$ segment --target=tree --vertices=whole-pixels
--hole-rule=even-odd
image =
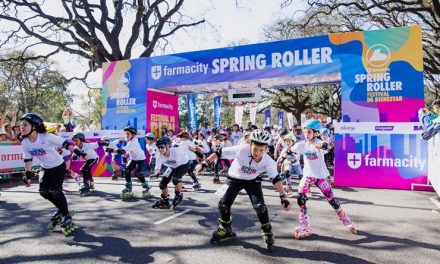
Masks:
[[[89,67],[84,76],[74,78],[85,81],[89,73],[101,67],[104,62],[128,59],[135,57],[149,57],[157,47],[164,48],[168,43],[167,38],[174,34],[178,30],[204,23],[205,19],[192,19],[179,12],[185,0],[115,0],[111,1],[99,0],[61,0],[56,2],[40,0],[33,1],[21,0],[0,1],[0,20],[2,24],[13,25],[4,34],[0,47],[10,45],[24,47],[23,52],[15,57],[6,59],[30,60],[50,57],[61,52],[66,52],[71,55],[75,55],[85,59],[89,62]],[[42,45],[50,47],[46,54],[38,54],[28,57],[24,56],[28,50]],[[128,36],[124,36],[124,32],[129,32]],[[126,43],[122,42],[126,38]]]
[[[308,0],[306,9],[303,11],[305,15],[296,19],[285,21],[283,25],[287,25],[283,32],[290,31],[310,34],[315,33],[317,29],[321,30],[320,34],[325,33],[379,29],[412,25],[416,24],[421,25],[423,33],[424,66],[425,86],[425,91],[429,97],[436,98],[440,98],[440,4],[438,0],[405,1],[405,0],[390,1],[364,0],[366,1],[346,0]],[[292,0],[287,0],[282,3],[287,8],[292,2]]]
[[[14,108],[19,111],[19,115],[30,112],[34,112],[39,114],[46,120],[55,122],[61,120],[61,114],[65,106],[72,102],[72,97],[67,91],[67,86],[69,82],[60,72],[54,69],[54,64],[55,63],[43,58],[34,61],[20,60],[8,61],[6,57],[3,62],[0,62],[0,112],[4,112],[6,108]],[[14,52],[8,56],[13,58],[22,52]],[[30,53],[29,56],[34,56]]]

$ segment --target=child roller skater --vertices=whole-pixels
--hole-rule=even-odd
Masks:
[[[281,172],[280,176],[282,180],[286,180],[286,191],[289,195],[293,190],[293,185],[291,179],[291,175],[292,171],[295,171],[301,181],[302,175],[302,170],[299,162],[296,157],[295,153],[292,152],[290,148],[295,144],[295,136],[292,134],[287,134],[284,138],[284,144],[287,146],[281,150],[280,156],[277,162],[280,164]]]
[[[66,167],[63,159],[56,150],[57,147],[62,147],[71,151],[74,149],[69,143],[60,137],[52,134],[47,134],[42,118],[34,113],[27,113],[19,119],[22,121],[20,128],[23,137],[22,146],[24,152],[25,174],[23,178],[24,183],[29,187],[31,183],[32,171],[31,173],[32,161],[34,157],[40,161],[41,165],[39,184],[39,192],[42,197],[50,201],[57,209],[50,219],[49,228],[53,231],[57,225],[61,225],[63,234],[67,236],[75,231],[79,227],[73,223],[71,214],[68,210],[67,201],[62,188]]]
[[[175,208],[182,202],[183,198],[181,178],[188,172],[189,166],[189,161],[186,153],[188,150],[182,146],[176,146],[178,147],[171,146],[171,140],[165,136],[157,140],[156,144],[158,149],[158,153],[156,157],[155,175],[159,175],[162,165],[166,166],[167,168],[159,184],[159,188],[162,190],[161,199],[154,202],[153,208],[160,209],[164,209]],[[171,180],[175,186],[175,195],[171,205],[169,201],[169,196],[168,185]]]
[[[111,165],[113,173],[112,174],[112,180],[118,180],[119,177],[121,177],[123,172],[121,166],[121,161],[122,155],[117,153],[108,153],[108,155],[111,155]],[[110,141],[109,137],[105,136],[104,136],[101,141],[101,145],[107,147],[104,150],[108,148],[115,149],[119,148],[116,146],[121,142],[120,138],[113,141]]]
[[[189,139],[190,136],[188,132],[185,131],[181,132],[176,136],[180,139],[179,147],[186,149],[187,156],[189,161],[188,174],[191,178],[193,182],[193,190],[197,190],[201,188],[201,186],[194,172],[194,169],[197,164],[197,157],[202,158],[203,158],[203,154],[200,151],[195,144],[195,143],[190,140]]]
[[[95,149],[104,144],[105,145],[106,143],[99,142],[91,143],[87,142],[83,133],[79,132],[73,134],[72,139],[75,145],[74,154],[73,159],[77,159],[78,156],[85,160],[84,164],[80,169],[81,174],[83,178],[83,186],[79,190],[81,196],[87,196],[90,194],[91,190],[95,189],[94,182],[91,170],[93,165],[98,162],[98,156]]]
[[[300,224],[294,230],[294,237],[298,239],[310,236],[312,235],[312,231],[307,213],[306,203],[307,199],[307,194],[311,184],[315,184],[321,191],[335,211],[342,222],[352,233],[356,234],[357,232],[356,228],[350,219],[341,207],[339,202],[334,195],[328,178],[330,174],[325,164],[324,155],[327,145],[327,144],[318,139],[319,132],[321,128],[321,124],[319,120],[315,119],[310,119],[305,122],[303,130],[304,131],[305,141],[302,141],[294,145],[290,150],[299,154],[304,154],[304,175],[299,185],[297,201],[300,209],[299,220]]]
[[[146,141],[146,149],[148,152],[150,156],[149,164],[150,178],[150,182],[154,177],[154,171],[156,159],[156,154],[158,151],[155,140],[155,138],[154,134],[150,132],[151,133],[147,133],[145,137]]]
[[[129,127],[124,128],[125,136],[125,140],[127,141],[127,145],[121,149],[117,149],[107,148],[105,152],[114,153],[114,152],[123,155],[127,152],[130,158],[127,164],[124,173],[126,181],[126,187],[122,190],[121,197],[123,199],[129,198],[134,196],[132,189],[131,173],[133,172],[138,178],[142,184],[144,190],[142,193],[142,198],[146,198],[150,197],[150,188],[147,181],[145,179],[144,173],[146,170],[146,157],[144,152],[140,146],[139,142],[136,137],[138,133],[136,128],[132,126],[127,126]]]
[[[274,239],[268,213],[268,209],[265,204],[263,194],[260,177],[258,177],[261,173],[266,172],[268,177],[279,192],[282,206],[285,211],[289,211],[291,206],[283,187],[282,183],[277,171],[276,162],[266,153],[266,149],[271,139],[270,132],[257,129],[251,132],[251,145],[245,144],[229,147],[225,147],[214,153],[196,168],[200,172],[215,160],[220,158],[233,159],[231,166],[228,173],[227,189],[218,204],[219,220],[219,226],[217,230],[212,233],[211,244],[236,237],[231,227],[232,222],[231,211],[231,207],[236,197],[243,188],[248,195],[260,221],[263,234],[263,239],[268,249],[271,250],[274,243]]]

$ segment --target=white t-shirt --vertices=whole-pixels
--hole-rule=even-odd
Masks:
[[[194,143],[200,148],[201,148],[203,153],[209,153],[210,149],[208,144],[207,144],[206,140],[195,140]]]
[[[235,132],[235,131],[231,133],[231,135],[232,145],[234,146],[239,144],[241,138],[243,138],[243,133],[239,132]]]
[[[286,164],[286,161],[290,162],[292,164],[299,164],[299,162],[297,158],[297,154],[293,152],[290,155],[286,153],[288,149],[289,148],[284,148],[281,152],[279,158],[280,159],[284,158],[284,164]]]
[[[267,153],[263,154],[262,160],[257,164],[251,155],[251,146],[248,144],[244,145],[239,145],[231,147],[227,147],[223,148],[221,159],[234,159],[228,172],[228,175],[233,178],[244,180],[253,180],[262,173],[266,172],[268,176],[271,180],[278,175],[277,167],[276,163]]]
[[[139,142],[137,138],[134,138],[129,141],[128,141],[126,146],[122,148],[129,154],[131,160],[135,161],[146,160],[146,158],[145,154],[143,150],[140,146]]]
[[[187,151],[187,156],[189,160],[196,160],[197,157],[196,157],[195,153],[189,150],[188,147],[196,148],[196,146],[192,141],[188,140],[183,140],[177,145]]]
[[[23,139],[22,143],[22,147],[24,152],[24,158],[26,159],[37,158],[40,162],[42,168],[47,169],[55,168],[64,162],[62,157],[56,150],[57,147],[61,147],[65,140],[63,138],[56,136],[52,134],[46,134],[38,133],[36,142],[31,143],[27,137]]]
[[[153,142],[150,144],[147,143],[146,146],[146,148],[150,156],[155,156],[158,151],[157,147],[155,142]]]
[[[166,157],[160,154],[160,152],[157,153],[156,160],[155,170],[160,170],[163,163],[166,167],[175,168],[187,163],[188,163],[187,151],[181,146],[177,146],[179,147],[171,147],[170,150],[170,156]]]
[[[87,159],[94,159],[98,158],[98,156],[95,150],[95,149],[99,147],[97,143],[96,142],[92,143],[83,142],[83,144],[82,148],[78,146],[75,146],[75,149],[78,149],[84,151],[87,155]]]
[[[316,144],[323,142],[316,138],[315,138],[312,144],[307,143],[309,142],[303,141],[296,143],[290,150],[299,154],[304,154],[304,166],[303,175],[307,177],[318,178],[318,179],[323,178],[327,178],[330,174],[326,166],[324,158],[325,151],[316,148]]]

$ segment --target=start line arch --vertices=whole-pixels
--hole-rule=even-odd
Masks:
[[[413,26],[372,31],[340,33],[297,39],[208,50],[104,63],[102,84],[103,94],[102,129],[120,129],[129,124],[157,135],[162,126],[178,130],[178,94],[223,92],[232,89],[259,87],[263,89],[308,85],[341,83],[343,123],[336,123],[335,150],[335,184],[341,186],[404,189],[425,185],[427,181],[427,144],[421,138],[417,115],[418,108],[424,107],[422,35],[420,26]]]

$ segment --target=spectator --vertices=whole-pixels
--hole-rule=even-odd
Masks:
[[[435,99],[432,105],[433,112],[432,110],[432,112],[427,109],[428,108],[423,108],[418,111],[419,119],[420,122],[423,126],[424,132],[422,133],[422,137],[424,140],[428,140],[439,132],[440,132],[440,99]]]
[[[63,112],[62,114],[63,124],[66,132],[71,132],[73,131],[73,127],[71,121],[71,116],[73,115],[70,110],[70,108],[66,107],[65,107]]]
[[[98,129],[95,123],[95,120],[94,119],[90,119],[90,122],[87,130],[90,131],[97,131]]]

